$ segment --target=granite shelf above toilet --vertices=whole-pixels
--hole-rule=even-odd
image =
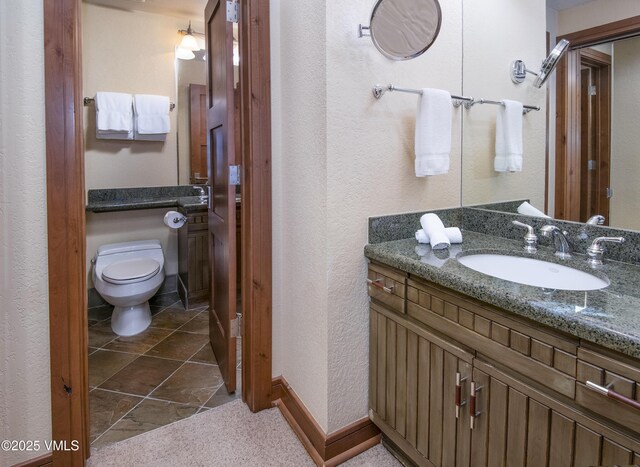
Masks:
[[[206,197],[201,196],[202,190],[199,186],[184,185],[180,186],[152,187],[128,188],[100,189],[88,190],[88,196],[86,210],[94,213],[106,212],[175,207],[180,207],[188,211],[206,209],[207,204]]]

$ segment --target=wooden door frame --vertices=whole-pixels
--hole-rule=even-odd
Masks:
[[[52,457],[54,465],[74,466],[83,465],[90,452],[88,442],[88,375],[86,261],[83,116],[81,58],[81,0],[43,0],[44,12],[45,95],[49,288],[52,434],[53,439],[67,442],[80,441],[79,451],[55,451]],[[269,2],[262,0],[240,0],[241,21],[240,46],[242,51],[241,76],[243,195],[242,224],[243,272],[242,294],[244,318],[243,341],[243,399],[254,412],[271,407],[272,320],[271,173],[270,43],[269,38]]]
[[[555,165],[556,169],[555,210],[554,217],[566,219],[566,212],[571,213],[575,202],[564,193],[575,191],[576,178],[571,175],[571,167],[580,149],[580,100],[576,93],[570,91],[579,87],[580,59],[578,49],[591,45],[635,36],[640,34],[640,15],[557,37],[557,41],[564,38],[570,42],[570,49],[558,65],[556,72],[556,144]]]

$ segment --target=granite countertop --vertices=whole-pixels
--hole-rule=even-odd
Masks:
[[[365,257],[393,267],[564,332],[640,359],[640,266],[609,260],[599,269],[593,270],[587,264],[584,255],[577,254],[570,260],[561,260],[554,256],[551,247],[539,247],[537,254],[531,255],[522,251],[522,242],[464,230],[464,244],[451,246],[450,250],[434,251],[427,245],[420,245],[412,238],[365,245]],[[519,284],[485,275],[463,266],[455,258],[459,255],[473,252],[500,253],[531,257],[561,264],[609,278],[612,284],[604,289],[593,291],[569,291],[551,290]]]
[[[125,188],[89,190],[86,211],[99,213],[103,212],[126,211],[133,210],[178,207],[187,213],[203,211],[207,210],[207,197],[200,195],[200,187],[191,185],[182,185],[178,186],[158,187]],[[236,199],[236,203],[240,204],[239,194]]]

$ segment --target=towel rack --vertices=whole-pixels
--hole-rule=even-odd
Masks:
[[[85,107],[95,103],[95,99],[94,98],[84,97],[83,102]],[[175,109],[176,105],[175,103],[171,102],[170,105],[170,111],[172,111]]]
[[[500,105],[504,105],[503,102],[485,99],[480,99],[469,103],[466,103],[465,106],[468,110],[471,107],[476,104],[487,104]],[[523,113],[526,114],[532,111],[539,111],[541,107],[537,106],[527,105],[523,105]]]
[[[451,95],[454,107],[458,107],[464,103],[465,108],[469,109],[476,104],[485,104],[504,105],[503,102],[485,99],[479,99],[477,100],[472,97],[459,96],[455,95]],[[380,85],[375,85],[372,91],[375,98],[379,99],[388,91],[395,91],[422,95],[422,90],[406,88],[401,88],[390,84],[386,86]],[[523,105],[523,113],[526,114],[531,111],[540,111],[540,106]]]
[[[422,96],[422,90],[397,87],[392,84],[386,85],[388,86],[376,85],[374,86],[372,91],[375,98],[379,99],[388,91],[394,91],[417,94]],[[451,95],[454,107],[459,107],[464,102],[474,102],[474,98],[470,97]]]

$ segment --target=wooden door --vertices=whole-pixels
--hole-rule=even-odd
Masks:
[[[610,129],[611,113],[611,56],[590,48],[569,51],[561,62],[558,69],[556,166],[555,217],[560,219],[584,222],[593,214],[600,214],[609,219],[609,191],[611,139]]]
[[[207,182],[207,120],[207,109],[208,111],[206,85],[189,84],[190,102],[190,111],[189,115],[190,121],[190,183],[195,184],[199,184]]]
[[[232,51],[233,32],[231,23],[226,21],[226,2],[219,0],[209,0],[205,12],[207,52],[207,107],[208,185],[209,192],[208,231],[210,279],[210,341],[228,392],[234,392],[236,388],[236,286],[236,216],[235,185],[230,184],[230,167],[236,164],[234,137],[234,103]]]

